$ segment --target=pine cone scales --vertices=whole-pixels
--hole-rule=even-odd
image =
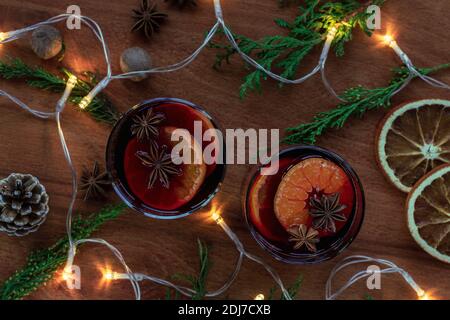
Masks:
[[[49,198],[44,187],[35,176],[27,174],[12,174],[8,177],[0,181],[0,231],[6,232],[8,235],[23,236],[29,233],[36,231],[45,220],[49,210],[48,203]]]

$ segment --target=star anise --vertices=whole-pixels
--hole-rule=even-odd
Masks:
[[[95,161],[93,169],[89,170],[85,168],[80,179],[80,190],[84,192],[84,196],[83,200],[86,201],[90,199],[100,199],[106,197],[105,188],[111,185],[111,180],[107,172],[101,172],[100,167],[97,161]]]
[[[153,145],[153,147],[157,147],[155,139],[159,134],[158,126],[164,119],[165,121],[165,116],[161,113],[153,113],[153,109],[148,109],[146,113],[142,115],[137,115],[132,119],[133,123],[131,126],[131,131],[134,136],[135,134],[140,141],[146,139],[150,141]]]
[[[155,184],[158,180],[167,190],[170,186],[169,175],[180,175],[181,171],[172,161],[170,154],[166,153],[167,148],[164,144],[161,148],[154,148],[150,145],[150,152],[140,151],[136,151],[136,156],[141,160],[143,165],[147,167],[151,168],[151,172],[149,176],[148,189],[151,189]]]
[[[294,250],[298,250],[304,246],[311,252],[316,252],[317,250],[316,245],[319,241],[319,232],[312,228],[308,228],[306,225],[302,224],[300,225],[295,225],[289,228],[287,231],[290,235],[289,242],[294,242]]]
[[[165,0],[165,2],[170,2],[172,6],[173,5],[178,7],[181,8],[185,6],[197,6],[196,0]]]
[[[136,21],[132,28],[132,31],[142,31],[147,38],[150,38],[153,34],[155,32],[159,31],[160,25],[167,19],[168,15],[157,10],[156,3],[148,3],[148,0],[142,0],[139,9],[133,9],[133,17]]]
[[[341,222],[346,221],[346,217],[339,213],[346,208],[346,205],[340,204],[340,193],[335,193],[329,195],[323,194],[319,197],[311,197],[309,202],[310,208],[310,214],[313,218],[313,224],[314,228],[332,232],[334,233],[336,232],[336,228],[335,221]]]

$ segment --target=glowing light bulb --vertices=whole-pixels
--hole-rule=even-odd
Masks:
[[[422,291],[418,293],[418,299],[421,300],[433,300],[432,296],[428,293],[422,290]]]
[[[395,41],[393,37],[391,35],[387,34],[383,37],[383,39],[384,43],[390,46],[392,46],[393,43],[395,43]]]
[[[339,29],[335,26],[333,26],[329,31],[329,35],[335,36],[338,30]]]
[[[5,32],[0,32],[0,42],[6,40],[8,37],[9,39],[9,33]]]
[[[265,298],[264,294],[261,293],[257,295],[256,296],[254,299],[255,300],[265,300]]]
[[[115,278],[115,272],[113,272],[110,270],[105,270],[103,276],[105,280],[114,280]]]
[[[220,214],[215,211],[213,211],[211,215],[211,216],[218,224],[223,221],[223,219],[220,215]]]
[[[73,275],[72,268],[68,266],[66,266],[63,271],[62,274],[62,279],[67,282],[67,281],[71,281],[73,279]]]
[[[66,85],[67,86],[71,88],[74,88],[77,83],[77,77],[75,75],[71,75],[68,79]]]
[[[84,109],[83,110],[92,102],[92,98],[90,96],[86,96],[80,101],[79,105],[80,109]]]

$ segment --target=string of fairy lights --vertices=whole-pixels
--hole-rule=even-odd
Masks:
[[[287,84],[300,84],[320,72],[323,84],[330,93],[341,100],[327,80],[325,73],[325,67],[329,52],[340,24],[331,27],[326,37],[318,63],[311,72],[297,79],[288,79],[266,69],[255,60],[240,49],[231,31],[225,22],[220,0],[214,0],[216,22],[206,35],[204,41],[191,55],[180,61],[171,65],[113,75],[112,70],[109,49],[100,26],[92,19],[86,16],[67,14],[62,14],[24,28],[7,32],[0,32],[0,44],[11,42],[21,38],[30,32],[42,26],[56,23],[75,18],[91,29],[94,35],[101,45],[106,65],[106,75],[79,103],[80,109],[85,109],[100,92],[105,89],[112,80],[127,79],[146,74],[174,72],[185,67],[195,60],[220,28],[236,51],[248,64],[260,70],[275,80]],[[119,250],[108,242],[102,239],[82,239],[74,241],[72,237],[72,216],[78,190],[77,175],[64,135],[61,123],[61,116],[70,95],[77,82],[77,76],[71,76],[67,81],[65,90],[62,96],[58,101],[53,112],[46,112],[31,108],[17,98],[0,89],[0,95],[5,97],[23,109],[39,118],[46,119],[52,118],[56,120],[58,133],[65,158],[70,169],[72,177],[72,193],[67,212],[66,225],[68,239],[70,245],[66,264],[62,274],[64,280],[70,281],[74,275],[73,265],[78,246],[84,243],[100,244],[107,247],[123,266],[125,272],[121,273],[110,270],[104,271],[104,278],[109,281],[118,280],[129,280],[133,288],[137,300],[141,299],[140,282],[146,280],[176,290],[181,294],[190,297],[196,293],[193,289],[177,285],[166,280],[139,273],[133,273]],[[235,269],[223,286],[216,290],[206,293],[206,297],[217,297],[227,291],[238,276],[244,257],[263,266],[280,288],[285,299],[292,299],[278,274],[271,266],[255,255],[248,253],[235,233],[231,230],[217,210],[213,209],[211,213],[212,219],[216,222],[235,245],[239,255],[235,264]],[[386,269],[382,269],[380,273],[400,273],[408,284],[414,289],[419,298],[428,297],[425,291],[421,289],[408,273],[391,262],[384,260],[360,256],[353,256],[345,259],[333,269],[326,287],[326,299],[334,299],[354,283],[365,276],[364,272],[357,273],[340,289],[334,293],[331,292],[331,283],[335,275],[344,268],[352,264],[372,262],[388,266]],[[394,51],[409,70],[409,79],[395,94],[405,88],[414,77],[418,77],[430,85],[449,90],[450,86],[436,79],[421,74],[395,40],[389,34],[382,39]],[[259,300],[264,299],[264,295],[259,294],[254,298]]]

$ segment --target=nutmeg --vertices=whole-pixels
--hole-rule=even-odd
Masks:
[[[120,64],[121,70],[125,73],[130,72],[151,69],[151,59],[148,53],[143,49],[139,47],[132,47],[125,50],[122,54],[120,58]],[[142,73],[130,79],[137,82],[142,80],[148,77],[148,74]]]
[[[31,41],[31,46],[36,55],[45,60],[50,59],[58,55],[61,51],[63,47],[63,42],[62,37],[60,31],[52,26],[46,25],[40,27],[33,31]]]

